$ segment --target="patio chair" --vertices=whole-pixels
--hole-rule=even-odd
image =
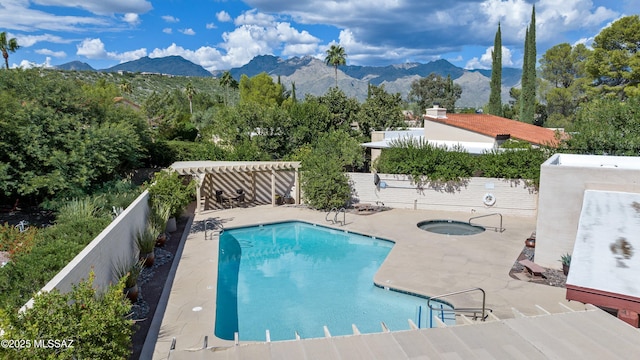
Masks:
[[[225,193],[221,190],[216,190],[215,195],[216,199],[216,203],[220,204],[224,209],[225,205],[225,204],[230,205],[230,199],[226,197],[223,194]]]
[[[236,192],[237,196],[236,196],[232,198],[236,203],[239,206],[240,203],[244,203],[245,201],[246,195],[243,189],[237,189]]]

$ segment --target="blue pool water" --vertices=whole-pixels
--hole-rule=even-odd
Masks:
[[[265,330],[269,330],[272,340],[294,339],[296,330],[302,338],[323,337],[325,324],[333,336],[353,334],[352,324],[356,325],[361,333],[381,332],[381,321],[392,331],[409,329],[408,318],[425,327],[427,316],[426,299],[376,287],[373,283],[374,275],[392,248],[393,243],[387,241],[300,222],[288,222],[261,226],[227,230],[220,236],[215,335],[220,338],[232,340],[236,331],[242,341],[265,341]],[[422,318],[417,320],[418,306],[422,306]]]

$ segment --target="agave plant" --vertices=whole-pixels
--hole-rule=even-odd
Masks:
[[[119,263],[114,266],[114,272],[115,276],[119,279],[125,279],[125,287],[130,288],[134,287],[137,283],[138,276],[139,276],[144,266],[143,262],[137,259],[133,259],[128,262],[123,262]]]

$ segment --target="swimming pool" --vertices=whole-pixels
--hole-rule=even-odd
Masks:
[[[352,323],[363,333],[382,332],[381,321],[392,331],[409,329],[408,318],[424,327],[427,318],[426,299],[398,292],[385,290],[372,284],[374,275],[392,248],[393,243],[388,241],[301,222],[286,222],[274,224],[226,230],[220,237],[218,271],[215,334],[219,338],[232,340],[236,331],[242,341],[265,341],[265,330],[269,330],[271,340],[295,339],[296,331],[302,338],[325,337],[323,326],[327,326],[332,336],[353,334]],[[416,316],[421,305],[422,318],[418,320]]]

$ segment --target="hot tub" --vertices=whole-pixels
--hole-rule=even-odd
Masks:
[[[473,225],[467,222],[452,220],[426,220],[418,223],[417,226],[423,230],[434,233],[448,235],[462,235],[462,236],[479,234],[486,230],[483,226]]]

